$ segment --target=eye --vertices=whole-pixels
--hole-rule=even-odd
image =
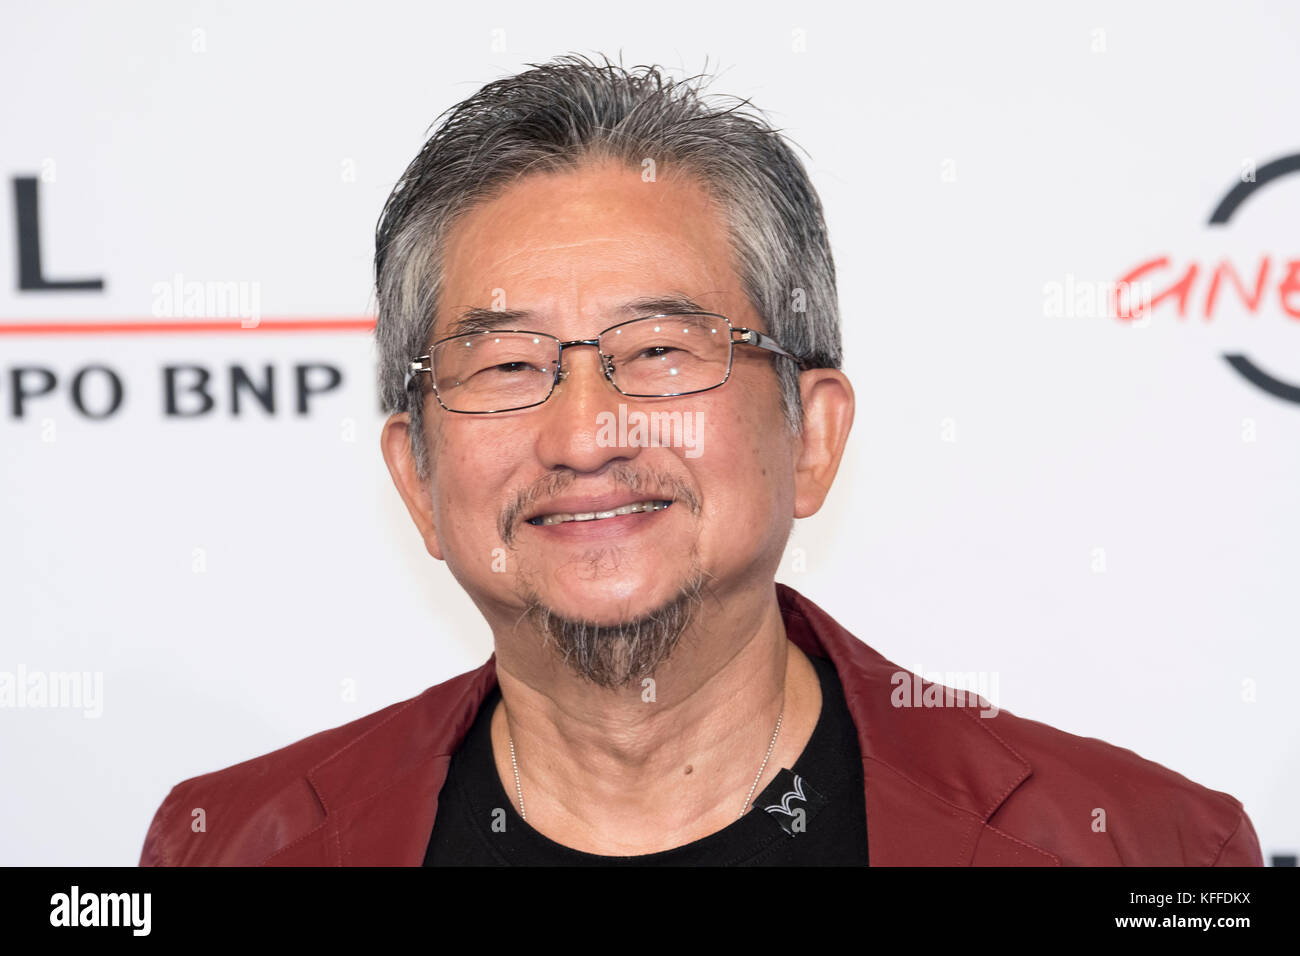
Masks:
[[[522,360],[501,363],[487,367],[483,371],[490,374],[507,374],[525,372],[535,372],[540,371],[533,364]]]
[[[670,346],[658,345],[660,346],[650,346],[643,349],[633,357],[635,358],[652,357],[661,357],[671,352],[680,351]]]

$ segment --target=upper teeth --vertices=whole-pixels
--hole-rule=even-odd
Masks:
[[[568,522],[597,520],[639,512],[663,510],[672,503],[667,500],[652,500],[628,504],[614,509],[590,512],[570,513],[556,513],[539,516],[529,519],[529,523],[535,525],[551,525]]]

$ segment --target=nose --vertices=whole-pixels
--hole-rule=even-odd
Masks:
[[[618,422],[618,403],[623,398],[606,376],[603,358],[594,347],[578,345],[564,349],[559,380],[550,399],[536,410],[545,417],[538,431],[538,454],[545,468],[567,468],[580,473],[597,472],[613,460],[634,458],[639,450],[635,448],[622,448],[607,438],[618,435],[617,428],[601,427],[604,422]]]

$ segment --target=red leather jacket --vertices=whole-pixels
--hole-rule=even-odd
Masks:
[[[859,739],[863,759],[870,862],[874,865],[1264,865],[1257,837],[1241,804],[1229,794],[1212,791],[1134,753],[1092,738],[1075,736],[1004,711],[981,718],[982,705],[898,708],[892,701],[901,670],[847,632],[823,610],[787,586],[776,584],[788,638],[808,654],[829,658],[836,668]],[[140,865],[422,865],[449,763],[495,681],[495,654],[482,667],[430,688],[418,696],[235,766],[183,781],[170,790],[148,829]],[[1094,829],[1097,808],[1104,810],[1104,829]]]

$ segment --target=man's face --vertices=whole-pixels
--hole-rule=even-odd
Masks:
[[[562,617],[606,626],[643,617],[671,602],[695,576],[717,598],[769,589],[794,517],[793,439],[785,429],[775,362],[788,361],[756,348],[737,346],[730,381],[711,391],[671,398],[640,399],[623,396],[605,379],[594,347],[566,348],[562,363],[569,373],[543,405],[518,411],[483,415],[447,413],[431,393],[422,398],[431,469],[429,551],[442,558],[491,622],[513,622],[532,601]],[[635,300],[682,296],[731,319],[733,325],[767,330],[741,291],[722,214],[695,180],[668,178],[644,183],[639,171],[605,163],[571,172],[532,174],[460,220],[449,236],[443,264],[445,279],[432,341],[444,337],[467,308],[525,310],[532,314],[507,326],[549,333],[564,341],[588,338],[646,311],[624,307]],[[679,412],[701,426],[692,447],[611,446],[609,422],[619,422],[621,403],[630,422],[640,413]],[[659,499],[672,501],[669,507],[597,520],[535,526],[528,519],[538,515],[589,512]]]

